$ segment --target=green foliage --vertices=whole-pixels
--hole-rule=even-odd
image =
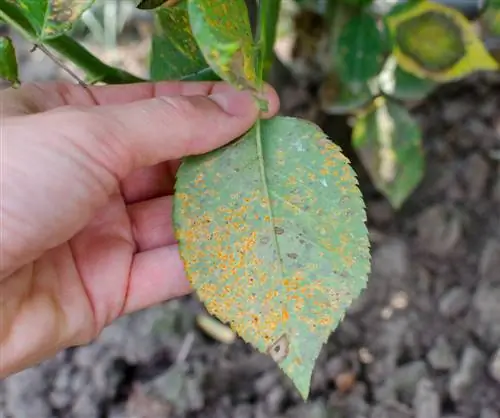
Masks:
[[[19,84],[19,80],[18,69],[15,51],[13,44],[10,38],[6,37],[0,37],[0,77],[15,85]]]
[[[353,134],[354,147],[369,172],[378,190],[383,193],[395,208],[399,208],[409,196],[423,176],[422,169],[410,169],[392,179],[390,185],[383,181],[384,175],[380,170],[378,146],[367,146],[377,144],[381,138],[375,116],[381,114],[382,110],[374,111],[374,100],[380,97],[386,99],[389,111],[384,113],[397,115],[395,126],[399,135],[410,135],[405,140],[420,149],[421,136],[418,132],[419,128],[404,109],[395,110],[395,101],[412,102],[425,99],[441,83],[459,79],[477,71],[498,70],[498,65],[477,36],[472,24],[459,11],[432,1],[409,1],[397,4],[384,14],[377,13],[377,8],[370,7],[372,2],[359,0],[344,0],[327,3],[332,6],[326,9],[319,6],[325,3],[320,0],[303,0],[296,3],[320,14],[331,25],[326,36],[331,46],[331,64],[324,69],[323,80],[320,87],[320,100],[322,109],[330,114],[349,113],[354,116],[356,129]],[[493,34],[500,8],[500,0],[491,0],[482,17]],[[424,166],[424,155],[420,152],[416,152],[413,163],[420,168]],[[362,146],[358,135],[362,130],[367,137]],[[374,112],[373,117],[367,116],[367,107]],[[401,129],[411,125],[412,129]],[[393,155],[398,155],[396,148]]]
[[[384,28],[380,29],[377,21],[374,16],[365,11],[361,12],[352,16],[343,27],[338,38],[337,56],[334,57],[339,74],[342,80],[349,85],[363,85],[378,74],[382,69],[387,55],[389,51],[389,44],[388,35]]]
[[[354,172],[337,146],[315,125],[300,119],[279,117],[259,121],[244,135],[228,145],[206,155],[185,158],[178,173],[174,209],[175,228],[189,280],[212,315],[229,324],[235,332],[261,352],[268,353],[292,380],[304,398],[308,397],[311,374],[322,345],[341,320],[345,311],[365,286],[369,270],[369,247],[363,203]],[[498,70],[498,66],[477,37],[470,22],[457,11],[431,1],[411,1],[380,14],[370,0],[296,0],[301,6],[317,12],[330,26],[327,32],[329,49],[320,90],[321,107],[330,113],[350,113],[354,116],[353,145],[373,181],[395,208],[400,208],[420,182],[425,167],[420,129],[404,106],[407,101],[422,100],[441,83],[465,77],[475,71]],[[260,109],[266,108],[260,93],[272,60],[280,0],[259,0],[257,35],[253,37],[244,0],[141,0],[138,7],[155,13],[155,27],[151,50],[150,77],[154,80],[225,80],[238,88],[252,91]],[[91,80],[112,84],[144,81],[126,72],[103,63],[67,34],[93,0],[0,0],[0,18],[35,44],[49,47],[81,67]],[[9,38],[0,38],[0,76],[15,84],[19,82],[14,50]],[[491,32],[498,31],[498,0],[490,0],[482,18]]]

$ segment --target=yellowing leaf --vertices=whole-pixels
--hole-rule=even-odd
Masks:
[[[346,309],[365,287],[370,264],[364,206],[354,173],[338,147],[328,140],[318,127],[306,121],[283,117],[277,117],[271,120],[264,120],[237,141],[206,155],[190,157],[184,160],[178,172],[174,205],[174,220],[180,251],[189,280],[210,313],[225,322],[247,342],[272,357],[292,380],[304,398],[308,397],[312,370],[321,348],[344,315]]]
[[[429,78],[436,81],[447,81],[463,77],[473,72],[481,70],[495,70],[499,68],[495,61],[488,53],[469,22],[461,13],[452,8],[429,1],[422,1],[412,3],[387,16],[387,24],[394,39],[394,54],[401,68],[421,78]]]
[[[90,7],[95,0],[4,0],[11,4],[15,4],[23,14],[30,22],[37,36],[40,41],[56,37],[69,30],[75,21],[78,20],[83,12]]]
[[[424,169],[424,161],[421,140],[421,133],[417,124],[403,106],[390,99],[378,98],[372,107],[367,113],[358,115],[353,132],[353,145],[375,185],[388,199],[394,208],[398,209],[419,183],[423,177]]]
[[[188,10],[192,31],[206,60],[214,71],[223,79],[241,89],[256,90],[255,55],[247,8],[244,0],[188,0]]]
[[[208,65],[203,56],[191,31],[187,9],[183,5],[176,7],[163,7],[157,10],[155,14],[155,28],[152,41],[151,62],[151,78],[154,80],[174,80],[188,77],[197,74],[208,69]]]

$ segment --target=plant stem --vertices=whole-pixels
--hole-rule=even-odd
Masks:
[[[256,43],[258,50],[256,68],[258,88],[261,88],[264,80],[263,78],[266,71],[266,65],[270,68],[273,56],[273,49],[276,27],[276,22],[279,11],[280,4],[280,0],[259,0],[259,4],[257,28],[257,39]],[[260,175],[262,182],[262,189],[267,205],[267,213],[270,220],[269,229],[277,255],[280,260],[279,265],[279,272],[280,278],[283,278],[282,261],[280,250],[275,230],[275,223],[267,181],[263,146],[262,129],[262,122],[260,118],[256,122],[255,126],[256,134],[256,141]],[[259,104],[263,110],[262,102]],[[268,25],[272,26],[271,30]]]
[[[259,52],[259,56],[257,66],[257,77],[260,82],[264,81],[267,77],[271,68],[274,58],[274,45],[276,37],[277,27],[277,23],[281,6],[281,0],[259,0],[257,30],[256,35],[257,37],[256,42]]]
[[[141,82],[145,80],[138,77],[123,70],[107,65],[90,52],[79,43],[70,37],[64,34],[55,38],[44,40],[44,44],[79,67],[95,82],[102,82],[108,84],[121,84]],[[17,6],[4,0],[0,2],[0,18],[16,29],[27,39],[38,45],[39,41],[34,29]]]

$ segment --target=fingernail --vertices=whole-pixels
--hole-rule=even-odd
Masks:
[[[250,112],[254,113],[257,109],[257,105],[255,100],[252,96],[250,92],[246,91],[236,91],[234,92],[220,93],[214,94],[209,96],[210,99],[216,103],[227,113],[234,116],[244,116]]]

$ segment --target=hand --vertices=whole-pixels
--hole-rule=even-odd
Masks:
[[[85,88],[64,83],[34,84],[0,92],[0,194],[1,236],[0,259],[0,377],[4,377],[52,356],[61,349],[90,342],[108,324],[121,315],[185,294],[190,290],[175,241],[171,217],[174,180],[180,157],[208,152],[238,137],[251,127],[258,117],[258,110],[248,93],[237,92],[224,83],[165,83]],[[264,117],[275,115],[279,105],[276,93],[268,88],[269,112]]]

